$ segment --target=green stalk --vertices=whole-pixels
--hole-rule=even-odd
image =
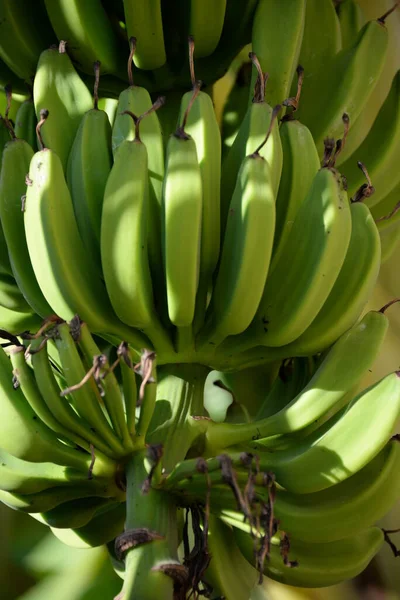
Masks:
[[[193,364],[171,364],[158,368],[157,399],[146,442],[153,444],[163,444],[163,466],[167,472],[172,470],[176,464],[183,460],[196,438],[200,436],[205,430],[209,421],[205,419],[195,420],[192,416],[203,416],[205,413],[203,405],[204,383],[210,369],[204,366]]]
[[[144,450],[133,455],[126,468],[127,487],[126,518],[125,534],[122,536],[127,545],[138,544],[128,549],[125,558],[125,579],[121,596],[126,600],[151,600],[158,598],[165,600],[172,600],[174,583],[173,574],[174,569],[179,570],[183,567],[179,564],[177,552],[178,542],[176,511],[176,507],[169,495],[162,491],[150,488],[147,494],[142,493],[142,486],[149,474],[151,465],[146,456],[146,451]],[[148,532],[151,539],[144,543],[138,543],[140,536],[139,530]]]

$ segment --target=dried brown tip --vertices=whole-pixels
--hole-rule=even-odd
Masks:
[[[332,154],[335,148],[335,140],[332,138],[325,138],[324,141],[324,154],[323,158],[321,162],[321,168],[325,168],[328,167],[330,161],[332,156]]]
[[[329,162],[328,166],[333,168],[335,165],[339,154],[343,151],[348,134],[350,126],[350,119],[348,113],[343,113],[342,119],[344,126],[344,130],[343,137],[336,142],[336,146],[335,151]]]
[[[265,90],[266,82],[268,78],[268,74],[264,74],[261,67],[259,60],[254,52],[249,52],[249,56],[258,73],[254,89],[253,103],[260,103],[264,102],[265,98]]]
[[[251,156],[255,157],[259,156],[259,153],[262,148],[267,142],[271,133],[272,129],[272,128],[277,117],[282,108],[282,105],[276,105],[273,109],[272,111],[270,123],[265,139],[263,141]]]
[[[361,202],[373,195],[375,189],[372,183],[366,167],[361,161],[358,161],[357,165],[363,173],[366,179],[367,179],[367,183],[362,184],[355,194],[353,198],[351,198],[351,202],[353,203],[357,202]]]
[[[396,0],[398,1],[392,6],[392,8],[387,11],[381,17],[377,19],[378,23],[383,24],[385,24],[385,22],[388,16],[393,12],[394,12],[399,5],[400,4],[400,0]]]
[[[59,42],[58,51],[61,54],[65,54],[66,52],[67,42],[66,40],[62,40]]]
[[[41,130],[42,127],[49,115],[49,111],[46,109],[41,109],[40,112],[40,119],[37,124],[36,129],[37,138],[38,138],[41,150],[45,149],[45,145],[43,141]]]
[[[400,302],[400,298],[397,298],[393,299],[381,308],[378,312],[382,313],[383,315],[386,311],[386,310],[394,304],[398,302]]]
[[[194,65],[194,54],[195,44],[194,39],[192,35],[189,35],[188,38],[189,60],[189,64],[190,74],[192,86],[194,88],[196,84],[195,72]]]
[[[173,135],[180,139],[186,140],[191,139],[189,135],[185,133],[184,129],[185,129],[188,117],[193,104],[197,97],[200,91],[203,82],[199,80],[195,82],[193,89],[193,93],[188,105],[185,111],[183,118],[182,123],[177,129]]]
[[[304,68],[299,64],[296,70],[298,77],[297,91],[295,97],[290,97],[283,101],[283,105],[292,108],[294,113],[298,108],[299,102],[302,88],[304,80]]]
[[[93,65],[94,69],[95,80],[94,85],[94,92],[93,96],[94,104],[94,109],[98,111],[98,103],[99,99],[98,94],[99,84],[100,74],[101,62],[99,61],[95,61]]]
[[[136,37],[131,36],[129,40],[130,47],[130,51],[128,59],[128,63],[127,67],[128,75],[129,86],[132,87],[134,86],[133,77],[133,60],[136,49],[136,41],[137,43]]]

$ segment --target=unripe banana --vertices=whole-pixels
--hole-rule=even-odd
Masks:
[[[4,147],[2,168],[0,175],[0,215],[13,273],[19,288],[29,304],[35,312],[44,318],[52,314],[53,310],[45,299],[37,281],[32,265],[25,237],[23,199],[26,193],[26,184],[25,179],[33,154],[32,147],[23,139],[13,139]]]
[[[385,542],[382,530],[377,528],[370,528],[356,535],[335,542],[312,544],[290,538],[290,558],[296,560],[297,566],[290,567],[284,564],[279,546],[272,544],[269,559],[264,566],[264,574],[282,583],[298,587],[327,587],[355,577],[363,571]],[[254,544],[250,535],[234,528],[234,538],[240,549],[250,563],[254,564]]]
[[[154,305],[153,290],[147,249],[148,231],[152,226],[149,208],[149,182],[147,150],[139,135],[139,126],[143,117],[147,118],[148,111],[138,118],[131,112],[124,117],[130,120],[132,115],[136,122],[136,136],[133,141],[125,140],[119,147],[107,183],[104,195],[101,230],[101,251],[103,271],[108,294],[116,314],[126,324],[144,330],[158,350],[172,350],[172,345],[157,316]],[[149,109],[151,113],[163,104],[161,100]]]
[[[112,332],[130,341],[139,348],[146,344],[145,339],[141,334],[124,326],[114,315],[97,265],[93,264],[84,247],[79,234],[73,212],[71,197],[64,177],[61,161],[56,153],[46,148],[35,154],[31,161],[24,216],[25,231],[28,249],[34,272],[43,293],[56,314],[65,319],[71,319],[77,312],[91,327],[95,331]]]
[[[107,114],[103,111],[98,109],[98,98],[97,93],[100,65],[96,62],[95,67],[96,79],[94,95],[94,108],[85,113],[80,124],[68,158],[66,178],[73,202],[75,217],[81,238],[89,254],[95,263],[100,264],[100,235],[103,198],[107,181],[112,165],[111,138],[111,127]]]
[[[258,71],[258,76],[256,92],[253,101],[249,106],[234,142],[225,158],[222,169],[221,190],[221,240],[223,237],[230,203],[235,187],[237,174],[244,158],[254,152],[255,148],[259,147],[263,141],[270,125],[273,109],[266,101],[265,97],[266,91],[266,78],[262,71],[256,56],[252,52],[251,57]],[[277,194],[281,176],[283,156],[278,125],[275,121],[269,141],[261,148],[261,156],[270,164],[274,193]]]
[[[207,297],[212,277],[218,261],[220,249],[220,186],[221,164],[221,137],[211,97],[207,93],[200,91],[197,95],[189,111],[185,127],[186,133],[193,138],[196,145],[197,155],[201,174],[203,197],[201,236],[201,248],[199,282],[198,295],[196,305],[194,329],[198,330],[202,325],[207,304]],[[195,48],[193,39],[189,37],[189,57],[192,85],[196,85],[193,56]],[[181,122],[191,100],[193,92],[187,92],[182,98],[180,108],[179,122]],[[196,44],[196,54],[198,53]]]
[[[260,155],[261,146],[243,160],[229,209],[227,223],[221,257],[209,310],[209,316],[205,326],[198,336],[196,343],[199,348],[206,342],[214,347],[229,335],[239,334],[246,329],[253,319],[262,295],[269,267],[275,228],[275,199],[271,169],[268,162]],[[273,111],[269,129],[262,145],[266,143],[274,125],[274,121],[281,107],[279,104]]]
[[[280,0],[259,0],[253,21],[252,44],[253,52],[257,55],[263,72],[268,72],[269,78],[266,94],[266,101],[273,106],[281,103],[289,96],[290,88],[298,61],[303,35],[306,11],[306,0],[286,0],[284,11]],[[253,74],[251,90],[253,90],[256,78]]]
[[[352,390],[374,361],[385,336],[388,326],[388,318],[381,312],[370,311],[360,322],[343,335],[339,339],[331,349],[305,388],[277,413],[260,421],[244,424],[219,424],[214,426],[210,423],[207,433],[207,440],[211,447],[221,448],[254,439],[264,438],[283,433],[293,433],[309,426],[335,406],[348,391]]]
[[[29,98],[22,103],[17,112],[15,122],[15,134],[17,138],[22,139],[29,143],[29,144],[35,152],[37,149],[36,126],[37,122],[34,103],[32,98]]]
[[[227,0],[190,0],[190,13],[189,32],[196,43],[196,53],[199,58],[208,56],[214,52],[220,40],[224,22]]]
[[[66,170],[68,157],[74,139],[83,115],[91,109],[92,101],[90,92],[77,73],[66,51],[66,42],[60,42],[59,49],[51,48],[42,52],[40,56],[34,81],[33,94],[37,119],[41,118],[40,111],[46,109],[53,116],[43,125],[42,134],[45,145],[58,154],[64,171]]]
[[[15,279],[11,276],[0,272],[0,306],[11,311],[16,311],[20,313],[31,313],[32,309],[25,299],[17,285]]]
[[[171,322],[178,327],[189,327],[193,321],[199,276],[201,249],[201,234],[203,199],[201,172],[194,139],[185,132],[187,115],[200,89],[198,84],[193,93],[191,102],[188,106],[181,125],[169,139],[167,150],[165,175],[163,185],[162,216],[162,234],[163,254],[167,292],[168,312]]]
[[[161,0],[150,0],[146,2],[137,2],[134,0],[123,0],[126,26],[129,38],[133,36],[138,39],[138,48],[133,59],[136,66],[141,69],[145,70],[156,69],[163,66],[166,61],[162,20],[162,11]]]

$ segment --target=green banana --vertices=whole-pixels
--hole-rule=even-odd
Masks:
[[[283,346],[297,339],[309,326],[322,308],[332,289],[344,262],[351,235],[351,215],[344,180],[335,168],[323,167],[316,175],[307,196],[298,211],[285,245],[272,271],[268,276],[260,303],[252,324],[237,341],[228,339],[225,344],[234,343],[237,351],[258,345],[273,346]]]
[[[94,107],[84,115],[77,131],[68,159],[66,175],[67,184],[71,194],[77,224],[81,238],[89,254],[95,263],[100,264],[100,241],[101,219],[103,199],[107,181],[112,165],[111,136],[111,126],[107,114],[98,108],[97,88],[99,81],[100,67],[97,62],[95,66],[96,80],[94,95]]]
[[[272,171],[267,161],[260,154],[261,146],[243,160],[237,177],[237,181],[230,205],[220,262],[216,276],[210,307],[210,316],[195,342],[199,348],[206,342],[214,346],[219,344],[229,335],[239,334],[246,329],[254,317],[262,295],[268,272],[274,236],[275,222],[275,197],[273,188]],[[281,105],[277,105],[273,111],[269,131],[262,144],[266,143]]]
[[[351,47],[358,33],[365,24],[367,20],[361,6],[354,0],[342,0],[337,6],[337,10],[340,27],[343,48]]]
[[[264,574],[282,583],[298,587],[325,587],[337,584],[345,580],[354,578],[362,572],[383,545],[384,539],[382,530],[377,528],[369,528],[354,536],[348,537],[334,542],[313,544],[290,538],[290,557],[296,558],[296,566],[291,567],[284,564],[280,547],[272,544],[269,557],[264,566]],[[250,563],[254,564],[254,544],[250,535],[234,528],[232,542],[237,543],[241,551]]]
[[[25,95],[27,90],[27,85],[20,79],[16,75],[0,58],[0,90],[3,91],[7,86],[11,86],[12,90],[17,93]],[[13,115],[10,115],[10,118],[13,118]],[[0,52],[1,55],[1,49]]]
[[[56,40],[43,5],[41,1],[33,3],[29,0],[2,0],[0,7],[0,57],[19,78],[28,80],[35,75],[39,55],[42,51]]]
[[[29,350],[36,381],[41,395],[49,410],[61,425],[66,429],[70,431],[69,437],[74,440],[78,439],[85,440],[83,447],[87,444],[92,444],[96,451],[98,450],[107,456],[113,457],[115,456],[112,450],[84,419],[71,407],[67,399],[61,396],[59,386],[52,370],[47,349],[50,342],[44,338],[38,337],[30,342]]]
[[[35,518],[39,522],[50,527],[54,527],[60,529],[66,529],[79,528],[88,524],[96,515],[100,514],[110,508],[120,504],[108,498],[89,498],[81,498],[65,502],[48,511],[42,512],[29,513],[31,517]]]
[[[308,128],[295,118],[293,113],[282,118],[282,123],[279,130],[283,154],[282,172],[276,200],[276,224],[274,240],[273,253],[270,270],[272,271],[284,249],[296,216],[308,193],[314,178],[320,167],[320,163],[317,150],[310,132]],[[298,88],[294,108],[297,109],[298,101],[303,83],[304,71],[299,67],[297,71],[299,75]]]
[[[32,310],[30,306],[26,301],[16,283],[15,279],[9,275],[0,273],[0,306],[1,306],[11,311],[16,311],[22,313],[30,313]]]
[[[366,165],[375,190],[374,194],[365,200],[368,206],[372,207],[385,198],[400,181],[400,174],[397,168],[397,164],[400,148],[400,69],[394,77],[389,93],[376,118],[372,127],[362,143],[355,152],[355,157],[351,157],[341,165],[340,169],[347,178],[349,185],[349,195],[353,196],[362,184],[364,175],[358,167],[358,160]]]
[[[0,448],[0,489],[7,492],[24,495],[35,494],[45,491],[49,488],[55,487],[61,493],[62,488],[66,494],[66,490],[76,487],[96,486],[93,479],[88,481],[88,474],[70,467],[61,466],[52,462],[28,462],[17,458],[8,453],[4,450]],[[49,459],[52,460],[52,456],[49,453]]]
[[[235,140],[225,158],[222,166],[221,189],[221,239],[223,239],[230,204],[235,187],[237,174],[244,158],[254,152],[264,140],[270,124],[273,110],[265,99],[265,89],[266,79],[262,73],[256,56],[251,53],[251,58],[258,70],[257,88],[255,92],[254,100],[248,108]],[[277,195],[282,169],[283,153],[280,139],[278,123],[275,122],[268,141],[261,150],[261,156],[268,162],[271,169],[274,194]]]
[[[381,244],[378,229],[367,206],[359,201],[351,204],[350,210],[352,219],[352,228],[350,242],[342,268],[332,289],[323,306],[313,321],[301,336],[287,346],[287,355],[307,355],[314,354],[328,347],[356,322],[359,317],[370,296],[377,279],[381,262]]]
[[[22,103],[17,112],[15,120],[15,134],[17,138],[22,139],[29,143],[32,149],[36,152],[37,148],[36,127],[37,122],[34,104],[32,98],[29,98]]]
[[[221,137],[211,97],[207,93],[199,91],[191,107],[186,120],[185,131],[195,141],[202,182],[203,204],[202,215],[199,284],[197,295],[194,327],[197,331],[203,323],[207,304],[207,297],[213,274],[218,261],[220,249],[220,186],[221,164]],[[195,48],[193,39],[189,37],[189,58],[192,86],[196,85],[193,56]],[[181,122],[192,98],[193,92],[189,91],[182,98],[180,107],[179,122]],[[196,44],[196,55],[198,50]]]
[[[206,434],[207,442],[211,448],[222,448],[252,439],[258,439],[279,434],[292,433],[307,427],[326,413],[349,391],[353,389],[374,361],[385,336],[388,326],[388,320],[384,313],[372,311],[365,315],[361,321],[340,337],[331,349],[304,389],[283,408],[278,412],[260,421],[238,425],[220,424],[214,425],[210,423]]]
[[[209,524],[209,533],[207,539],[208,550],[211,555],[211,561],[204,575],[204,579],[212,588],[215,594],[219,594],[228,600],[233,600],[236,598],[249,598],[251,591],[257,583],[259,576],[257,570],[249,564],[249,563],[240,552],[231,529],[213,515],[210,515]]]
[[[223,29],[227,0],[190,0],[190,11],[189,32],[196,43],[196,53],[199,58],[208,56],[214,52],[219,42]]]
[[[328,62],[322,62],[319,70],[309,80],[303,91],[301,105],[299,109],[299,119],[308,126],[312,134],[316,145],[322,156],[323,140],[327,137],[337,139],[340,135],[342,127],[342,113],[347,113],[352,123],[356,121],[372,92],[383,69],[388,45],[388,33],[383,20],[379,19],[367,23],[361,30],[351,46],[345,47]]]
[[[25,236],[24,221],[24,214],[22,200],[26,193],[26,185],[25,178],[34,153],[28,142],[21,139],[14,139],[7,143],[4,149],[2,167],[0,175],[0,215],[11,263],[12,270],[18,286],[28,303],[37,314],[44,318],[52,314],[52,309],[43,295],[35,276]]]
[[[304,32],[302,38],[298,62],[304,69],[305,73],[305,85],[306,87],[308,78],[313,76],[319,69],[321,65],[331,60],[342,48],[342,38],[340,24],[332,0],[307,0],[306,4],[305,13]]]
[[[148,228],[148,247],[150,267],[157,288],[162,289],[164,285],[164,274],[162,266],[161,243],[161,208],[162,184],[164,177],[164,147],[163,136],[157,112],[153,110],[140,124],[140,137],[147,150],[147,154],[149,178],[149,197],[148,202],[149,222],[152,226]],[[124,114],[128,111],[138,116],[144,114],[152,108],[152,101],[148,92],[145,88],[134,84],[132,72],[132,60],[136,50],[136,39],[130,39],[131,51],[128,63],[128,69],[129,87],[119,95],[117,111],[112,130],[112,149],[115,160],[118,148],[124,140],[134,141],[135,135],[135,125],[133,120]],[[160,300],[156,298],[157,306]]]
[[[133,59],[136,66],[141,69],[145,70],[156,69],[163,66],[166,61],[166,57],[162,19],[162,4],[161,0],[150,0],[144,3],[133,0],[123,0],[126,27],[129,38],[133,36],[138,39],[138,48]]]
[[[136,417],[137,399],[138,393],[132,355],[127,344],[121,344],[117,352],[118,352],[120,360],[121,370],[122,388],[127,426],[131,437],[134,438],[136,431]]]
[[[26,400],[21,389],[13,387],[12,378],[12,370],[10,362],[3,349],[0,350],[1,371],[0,384],[2,419],[0,432],[3,449],[17,458],[34,462],[49,462],[50,460],[56,464],[72,467],[90,474],[91,460],[90,455],[67,446],[58,440],[56,434],[52,431],[40,420]],[[112,475],[115,468],[113,462],[101,457],[93,466],[93,474],[107,476]]]
[[[119,318],[128,325],[142,329],[160,352],[162,349],[172,350],[172,345],[167,334],[158,318],[155,310],[152,283],[147,248],[148,237],[147,233],[152,226],[149,212],[149,185],[147,149],[140,136],[139,127],[143,117],[147,117],[147,112],[153,112],[162,105],[163,99],[159,99],[142,117],[137,117],[131,113],[124,118],[133,116],[136,122],[136,136],[133,141],[125,140],[119,147],[105,188],[102,215],[101,232],[101,248],[102,264],[107,291],[114,309]]]
[[[162,212],[162,244],[167,293],[168,314],[172,323],[181,328],[190,326],[193,322],[198,284],[201,249],[201,233],[203,201],[202,181],[195,140],[185,132],[188,114],[201,88],[197,84],[192,95],[192,99],[187,108],[181,124],[169,139],[167,149],[165,175],[163,183]],[[181,227],[183,221],[185,225],[184,232]]]
[[[42,321],[38,315],[33,313],[21,313],[0,306],[0,322],[3,328],[7,330],[10,333],[17,335],[26,331],[36,331],[40,326]]]
[[[100,0],[93,0],[82,2],[78,0],[45,0],[46,9],[53,28],[59,40],[68,40],[70,55],[82,71],[92,74],[93,64],[96,60],[101,62],[103,73],[121,74],[121,53],[117,37],[114,32],[105,10]]]
[[[379,232],[382,233],[387,229],[391,229],[398,221],[400,217],[399,210],[398,210],[400,199],[400,181],[387,196],[371,208],[371,213],[376,223]]]
[[[100,274],[85,250],[77,229],[70,194],[64,177],[61,160],[54,151],[45,149],[36,153],[31,161],[29,173],[29,183],[27,188],[24,218],[26,241],[35,276],[44,295],[55,312],[62,318],[70,319],[78,312],[81,318],[87,322],[94,331],[112,332],[116,335],[126,339],[139,348],[147,345],[146,338],[139,333],[123,325],[114,315]]]
[[[33,95],[37,119],[41,120],[41,111],[46,109],[51,116],[43,125],[41,132],[45,145],[59,155],[64,172],[66,170],[68,157],[77,131],[84,114],[92,108],[92,99],[89,90],[79,76],[74,67],[66,51],[66,42],[60,42],[59,48],[51,48],[42,52],[39,58],[33,88]]]
[[[273,453],[260,455],[260,468],[270,470],[275,473],[278,483],[289,491],[302,494],[323,490],[345,480],[360,470],[380,452],[389,439],[400,413],[400,377],[398,373],[392,373],[362,392],[346,407],[333,418],[334,424],[329,427],[329,421],[321,428],[322,436],[317,429],[317,432],[305,438],[295,447]],[[382,412],[382,402],[385,402],[385,410]]]
[[[99,515],[94,517],[87,525],[76,529],[59,529],[51,526],[52,533],[64,543],[73,547],[82,548],[88,548],[100,546],[111,541],[124,530],[124,523],[126,510],[125,503],[121,503],[116,506],[111,505],[110,508]]]
[[[284,12],[280,0],[259,0],[253,21],[252,42],[252,48],[259,60],[263,72],[268,72],[269,76],[266,94],[266,101],[273,106],[280,103],[289,96],[290,89],[295,71],[298,64],[299,55],[303,36],[306,12],[306,0],[286,0]],[[253,74],[251,90],[254,88],[255,78]]]
[[[400,230],[397,226],[384,231],[380,234],[381,238],[381,263],[383,263],[390,258],[397,246],[400,236]]]

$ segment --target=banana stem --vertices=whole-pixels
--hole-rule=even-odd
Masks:
[[[191,417],[204,415],[203,397],[205,380],[210,369],[202,365],[190,364],[171,364],[158,368],[157,400],[148,436],[146,438],[146,443],[157,444],[163,444],[163,467],[170,472],[176,464],[184,459],[193,442],[204,432],[204,422],[208,423],[205,419],[196,420]]]
[[[165,600],[172,600],[174,591],[174,579],[178,577],[184,567],[179,563],[177,555],[178,539],[177,530],[176,507],[170,496],[161,491],[146,487],[147,493],[142,491],[149,476],[151,467],[144,450],[134,454],[126,468],[127,487],[126,518],[125,533],[116,540],[116,549],[127,549],[125,564],[125,579],[121,595],[124,600],[151,600],[155,598],[161,598]]]

